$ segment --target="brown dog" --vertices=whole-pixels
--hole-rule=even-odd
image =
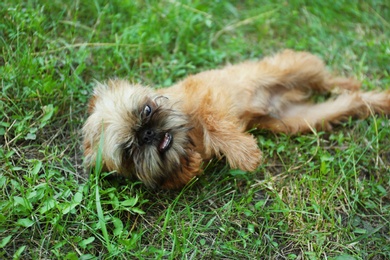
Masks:
[[[113,79],[106,84],[98,84],[89,103],[89,116],[83,128],[85,162],[88,167],[94,166],[100,148],[105,171],[114,171],[127,177],[136,177],[150,187],[180,188],[201,173],[202,162],[215,156],[220,157],[224,155],[232,168],[237,168],[247,171],[254,171],[261,162],[261,153],[254,137],[245,131],[255,127],[285,133],[309,132],[313,129],[329,130],[332,125],[350,116],[366,117],[371,113],[390,113],[390,91],[380,92],[359,92],[360,83],[352,79],[334,77],[326,71],[324,64],[319,58],[309,53],[287,50],[257,62],[250,61],[216,70],[206,71],[189,77],[171,87],[157,90]],[[313,94],[326,93],[335,89],[340,93],[337,97],[322,103],[312,103]]]

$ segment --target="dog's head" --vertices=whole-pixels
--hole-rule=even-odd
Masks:
[[[159,95],[150,88],[128,83],[127,81],[112,80],[105,84],[98,84],[90,100],[88,110],[89,116],[83,128],[85,164],[89,168],[95,165],[99,148],[101,150],[104,170],[113,171],[130,178],[137,178],[150,187],[179,188],[191,180],[194,176],[198,175],[201,162],[201,156],[193,150],[192,143],[188,133],[191,128],[187,116],[173,108],[169,100],[163,96]]]

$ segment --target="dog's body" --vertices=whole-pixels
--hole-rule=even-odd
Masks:
[[[187,183],[195,176],[200,174],[202,162],[215,156],[219,157],[224,155],[232,168],[239,168],[246,171],[254,171],[261,162],[261,152],[254,137],[245,131],[255,127],[277,132],[290,133],[307,132],[314,129],[329,130],[332,125],[350,116],[364,117],[374,112],[390,114],[390,91],[380,92],[359,92],[360,83],[356,80],[344,78],[336,78],[327,72],[323,63],[317,56],[304,52],[295,52],[287,50],[257,62],[250,61],[216,70],[206,71],[189,77],[169,88],[155,90],[123,81],[111,81],[106,85],[99,85],[90,101],[89,110],[90,115],[83,129],[85,154],[87,167],[94,165],[102,133],[104,138],[101,145],[103,162],[107,171],[115,171],[127,177],[136,177],[151,187],[179,188]],[[314,104],[311,100],[314,93],[328,93],[336,88],[340,94],[337,98]]]

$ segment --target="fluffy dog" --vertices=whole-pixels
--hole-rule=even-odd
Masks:
[[[336,124],[350,116],[365,117],[373,113],[390,113],[390,91],[378,92],[363,92],[359,90],[360,83],[353,79],[332,76],[325,68],[324,63],[317,57],[309,53],[287,50],[258,61],[249,61],[236,65],[230,65],[218,70],[211,70],[190,76],[171,87],[157,90],[120,80],[111,80],[106,84],[97,84],[89,103],[89,116],[83,128],[85,162],[87,167],[92,167],[95,163],[100,148],[105,171],[115,171],[124,176],[141,180],[148,187],[180,188],[201,173],[202,163],[214,157],[225,156],[231,168],[238,168],[245,171],[255,171],[261,162],[262,154],[254,137],[245,131],[254,128],[268,129],[272,132],[294,134],[300,132],[308,132],[314,129],[323,130],[330,130],[332,125]],[[336,90],[340,95],[321,103],[314,103],[313,95],[328,93]]]

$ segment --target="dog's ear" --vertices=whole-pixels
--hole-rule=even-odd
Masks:
[[[188,183],[196,176],[200,175],[201,174],[201,170],[202,159],[199,153],[196,152],[191,150],[187,153],[188,157],[183,157],[180,159],[181,167],[181,171],[179,171],[172,176],[168,179],[167,179],[162,183],[162,187],[166,189],[179,189],[186,185]]]

